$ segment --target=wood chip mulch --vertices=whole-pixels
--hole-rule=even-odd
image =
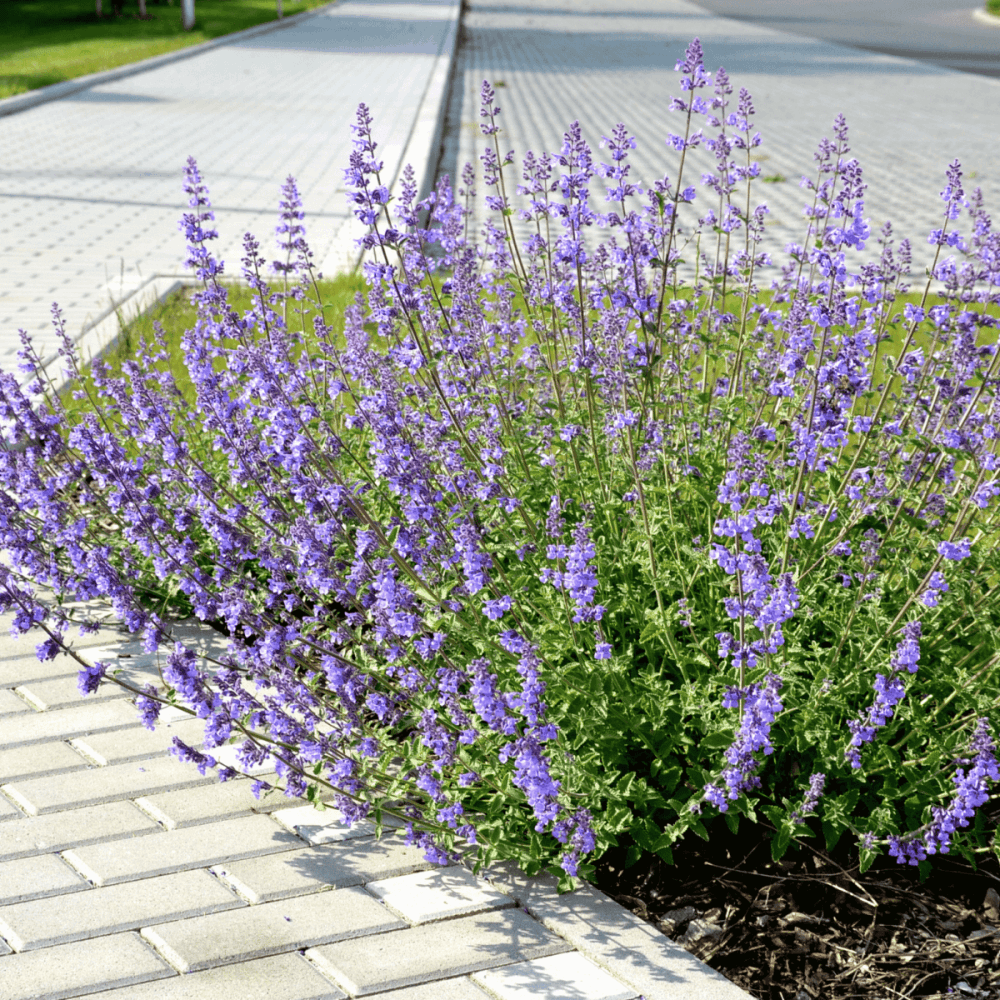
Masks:
[[[981,854],[977,872],[959,856],[934,856],[932,874],[921,884],[917,870],[883,856],[863,875],[859,873],[856,850],[845,842],[832,852],[822,851],[820,843],[790,850],[780,862],[773,863],[765,832],[744,822],[735,836],[721,823],[715,824],[708,843],[690,835],[675,850],[673,867],[650,855],[623,870],[624,847],[608,852],[597,865],[595,885],[759,1000],[882,1000],[947,997],[957,1000],[1000,1000],[1000,864],[995,856]]]

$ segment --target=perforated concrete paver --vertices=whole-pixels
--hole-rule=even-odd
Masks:
[[[52,895],[59,895],[89,888],[88,884],[56,854],[46,854],[13,861],[0,862],[0,908],[28,899],[37,899]]]
[[[224,966],[209,970],[110,991],[88,994],[88,1000],[218,1000],[222,996],[244,1000],[257,997],[267,1000],[343,1000],[347,995],[327,980],[304,958],[297,954],[283,954],[272,957]],[[448,994],[442,994],[439,1000],[452,1000]],[[454,1000],[467,1000],[456,996]],[[482,1000],[482,994],[474,1000]]]
[[[319,943],[359,938],[371,941],[366,935],[380,936],[384,932],[402,927],[406,924],[359,888],[346,888],[246,907],[242,909],[143,928],[142,934],[175,968],[186,972],[308,947]]]
[[[64,856],[83,876],[100,886],[215,864],[231,858],[243,858],[284,850],[300,842],[265,816],[253,815],[169,831],[162,831],[148,838],[144,837],[97,844],[64,852]],[[133,804],[128,806],[153,825]]]
[[[124,837],[131,838],[126,842],[134,846],[143,835],[157,833],[162,828],[128,801],[120,801],[47,815],[26,817],[21,814],[0,824],[0,862],[114,840]]]
[[[81,894],[33,900],[0,907],[0,934],[19,952],[130,930],[138,930],[143,926],[243,907],[247,905],[205,870],[194,870],[93,889]]]
[[[338,844],[335,850],[329,847],[309,848],[212,866],[214,873],[252,903],[257,903],[315,891],[328,887],[340,888],[371,883],[375,880],[431,868],[432,864],[425,859],[423,850],[406,845],[400,837],[386,837],[381,840],[361,840]]]
[[[306,954],[352,995],[362,996],[570,950],[568,945],[520,910],[502,910],[457,918],[442,924],[427,924],[351,941],[315,947]]]
[[[541,996],[558,997],[562,1000],[636,1000],[638,994],[634,989],[625,986],[578,952],[570,952],[472,974],[472,979],[487,988],[501,1000],[533,1000]]]
[[[172,757],[163,756],[154,758],[30,780],[23,780],[2,786],[4,793],[31,815],[50,813],[149,794],[155,791],[203,785],[218,780],[214,774],[201,774],[194,763],[182,762]]]
[[[494,889],[464,867],[452,866],[374,881],[367,884],[366,889],[413,925],[507,907],[514,904],[511,897]]]
[[[4,1000],[58,1000],[175,975],[174,971],[147,946],[136,933],[124,933],[67,944],[37,951],[6,955],[0,965],[0,977]]]
[[[62,772],[85,770],[89,762],[64,741],[52,741],[46,743],[23,746],[12,749],[0,749],[0,781],[8,783],[24,778],[35,778]]]

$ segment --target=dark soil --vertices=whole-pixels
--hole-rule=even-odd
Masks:
[[[721,822],[712,829],[710,843],[689,836],[675,849],[672,867],[652,855],[623,870],[625,847],[608,852],[597,865],[595,885],[759,1000],[887,1000],[942,997],[993,1000],[1000,998],[1000,867],[995,856],[984,857],[977,871],[957,855],[933,856],[931,875],[921,884],[917,868],[896,865],[894,858],[880,857],[863,876],[859,873],[856,849],[846,844],[829,853],[809,845],[791,849],[779,863],[772,862],[767,832],[745,823],[734,836]]]

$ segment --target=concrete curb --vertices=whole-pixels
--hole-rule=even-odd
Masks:
[[[1000,17],[996,16],[981,8],[977,8],[972,11],[973,18],[981,23],[996,27],[1000,27]]]
[[[145,72],[197,55],[214,48],[243,41],[264,34],[293,26],[335,5],[336,0],[330,3],[289,17],[259,25],[179,50],[107,70],[79,77],[0,100],[0,117],[15,114],[49,102],[63,98],[88,88]]]
[[[432,188],[439,158],[449,86],[453,69],[462,9],[461,0],[451,4],[449,14],[450,24],[443,39],[406,145],[400,158],[397,173],[389,187],[393,198],[399,197],[403,170],[407,164],[414,166],[419,199],[425,198]],[[352,213],[339,230],[320,268],[322,274],[331,275],[356,269],[363,255],[356,242],[369,231]]]

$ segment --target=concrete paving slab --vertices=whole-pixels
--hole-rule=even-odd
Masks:
[[[363,840],[339,843],[335,848],[328,846],[309,848],[212,866],[214,873],[250,902],[258,903],[316,891],[328,887],[345,888],[433,867],[425,858],[422,849],[406,845],[398,836],[379,840]]]
[[[20,697],[40,711],[78,705],[84,698],[79,691],[76,675],[33,681],[20,685],[15,689]],[[130,692],[109,679],[102,682],[96,691],[84,697],[86,704],[92,704],[101,701],[133,697]],[[144,671],[124,666],[132,661],[124,661],[117,676],[124,682],[140,689],[148,683],[158,681],[159,677],[155,670]]]
[[[13,819],[23,817],[24,814],[18,809],[7,799],[0,793],[0,821],[7,819]]]
[[[310,805],[276,811],[273,815],[275,820],[288,830],[296,834],[313,846],[375,835],[375,826],[367,822],[356,823],[348,827],[341,818],[339,812],[332,808],[321,811]]]
[[[321,943],[360,938],[374,933],[376,937],[406,925],[359,888],[348,888],[343,890],[328,891],[146,928],[141,933],[176,969],[187,972],[304,948]]]
[[[517,908],[458,918],[443,924],[428,924],[346,942],[312,948],[306,953],[319,967],[353,996],[364,996],[571,950],[569,945]]]
[[[65,850],[83,845],[93,845],[125,837],[141,839],[141,835],[160,832],[161,828],[129,801],[110,803],[41,816],[23,817],[0,823],[0,861],[4,861]]]
[[[89,889],[86,893],[27,901],[0,908],[0,933],[17,952],[28,951],[129,930],[138,930],[145,925],[242,907],[247,905],[205,870],[193,870],[116,885]]]
[[[387,993],[378,993],[370,995],[370,1000],[488,1000],[495,1000],[468,977],[456,978],[436,981]]]
[[[13,690],[4,688],[0,690],[0,718],[37,710],[34,706],[30,705]]]
[[[462,866],[444,867],[370,882],[365,885],[365,889],[413,925],[507,907],[514,904],[512,897],[494,889]]]
[[[630,987],[625,986],[578,952],[570,952],[471,974],[472,979],[489,990],[501,1000],[537,1000],[542,997],[561,1000],[636,1000],[638,993]]]
[[[128,806],[159,831],[155,836],[121,840],[79,848],[63,853],[66,860],[96,885],[105,885],[211,865],[230,859],[240,859],[285,850],[302,843],[291,834],[283,830],[265,816],[244,817],[164,832],[129,802]],[[0,825],[0,836],[6,827]]]
[[[122,989],[89,994],[87,1000],[217,1000],[221,997],[244,998],[260,997],[269,1000],[343,1000],[347,995],[333,985],[301,956],[296,954],[283,954],[262,959],[220,967],[205,971],[147,983]],[[440,1000],[452,1000],[443,995]],[[466,1000],[463,996],[454,1000]]]
[[[747,1000],[746,992],[709,967],[658,931],[591,886],[560,896],[557,890],[557,880],[546,875],[527,878],[511,862],[492,866],[484,875],[487,881],[515,897],[517,903],[545,926],[619,979],[633,987],[647,1000],[687,1000],[693,995],[706,1000]]]
[[[12,954],[12,949],[0,938],[0,956]]]
[[[56,854],[47,854],[34,857],[0,863],[0,907],[30,899],[36,899],[54,895],[59,895],[89,888],[88,884]]]
[[[151,731],[143,727],[115,732],[103,733],[76,738],[68,742],[73,748],[99,766],[118,764],[166,753],[172,744],[172,738],[176,736],[192,747],[200,747],[204,741],[204,721],[185,716],[174,723],[158,723],[156,729]]]
[[[145,796],[134,800],[137,805],[169,830],[215,821],[220,819],[255,813],[267,814],[284,807],[290,801],[305,801],[301,799],[289,799],[283,795],[254,797],[251,790],[253,782],[246,778],[236,778],[223,783],[218,782],[208,785]],[[264,774],[263,779],[273,783],[278,780],[275,774]]]
[[[62,945],[40,951],[10,954],[0,959],[0,980],[3,984],[4,1000],[60,1000],[102,990],[131,985],[175,975],[174,971],[165,963],[133,932]]]
[[[0,750],[0,774],[5,782],[14,782],[23,778],[36,778],[58,773],[85,770],[88,762],[65,741],[52,741],[50,742],[18,747],[14,749]]]
[[[14,716],[6,720],[0,732],[0,750],[80,736],[95,732],[121,730],[139,726],[137,713],[134,705],[122,699],[88,705],[82,704],[73,707],[37,713]]]
[[[219,781],[213,773],[200,774],[195,764],[164,755],[146,760],[89,769],[85,771],[53,775],[43,778],[22,780],[8,785],[0,786],[9,797],[32,816],[127,798],[132,798],[157,791],[203,785]]]

